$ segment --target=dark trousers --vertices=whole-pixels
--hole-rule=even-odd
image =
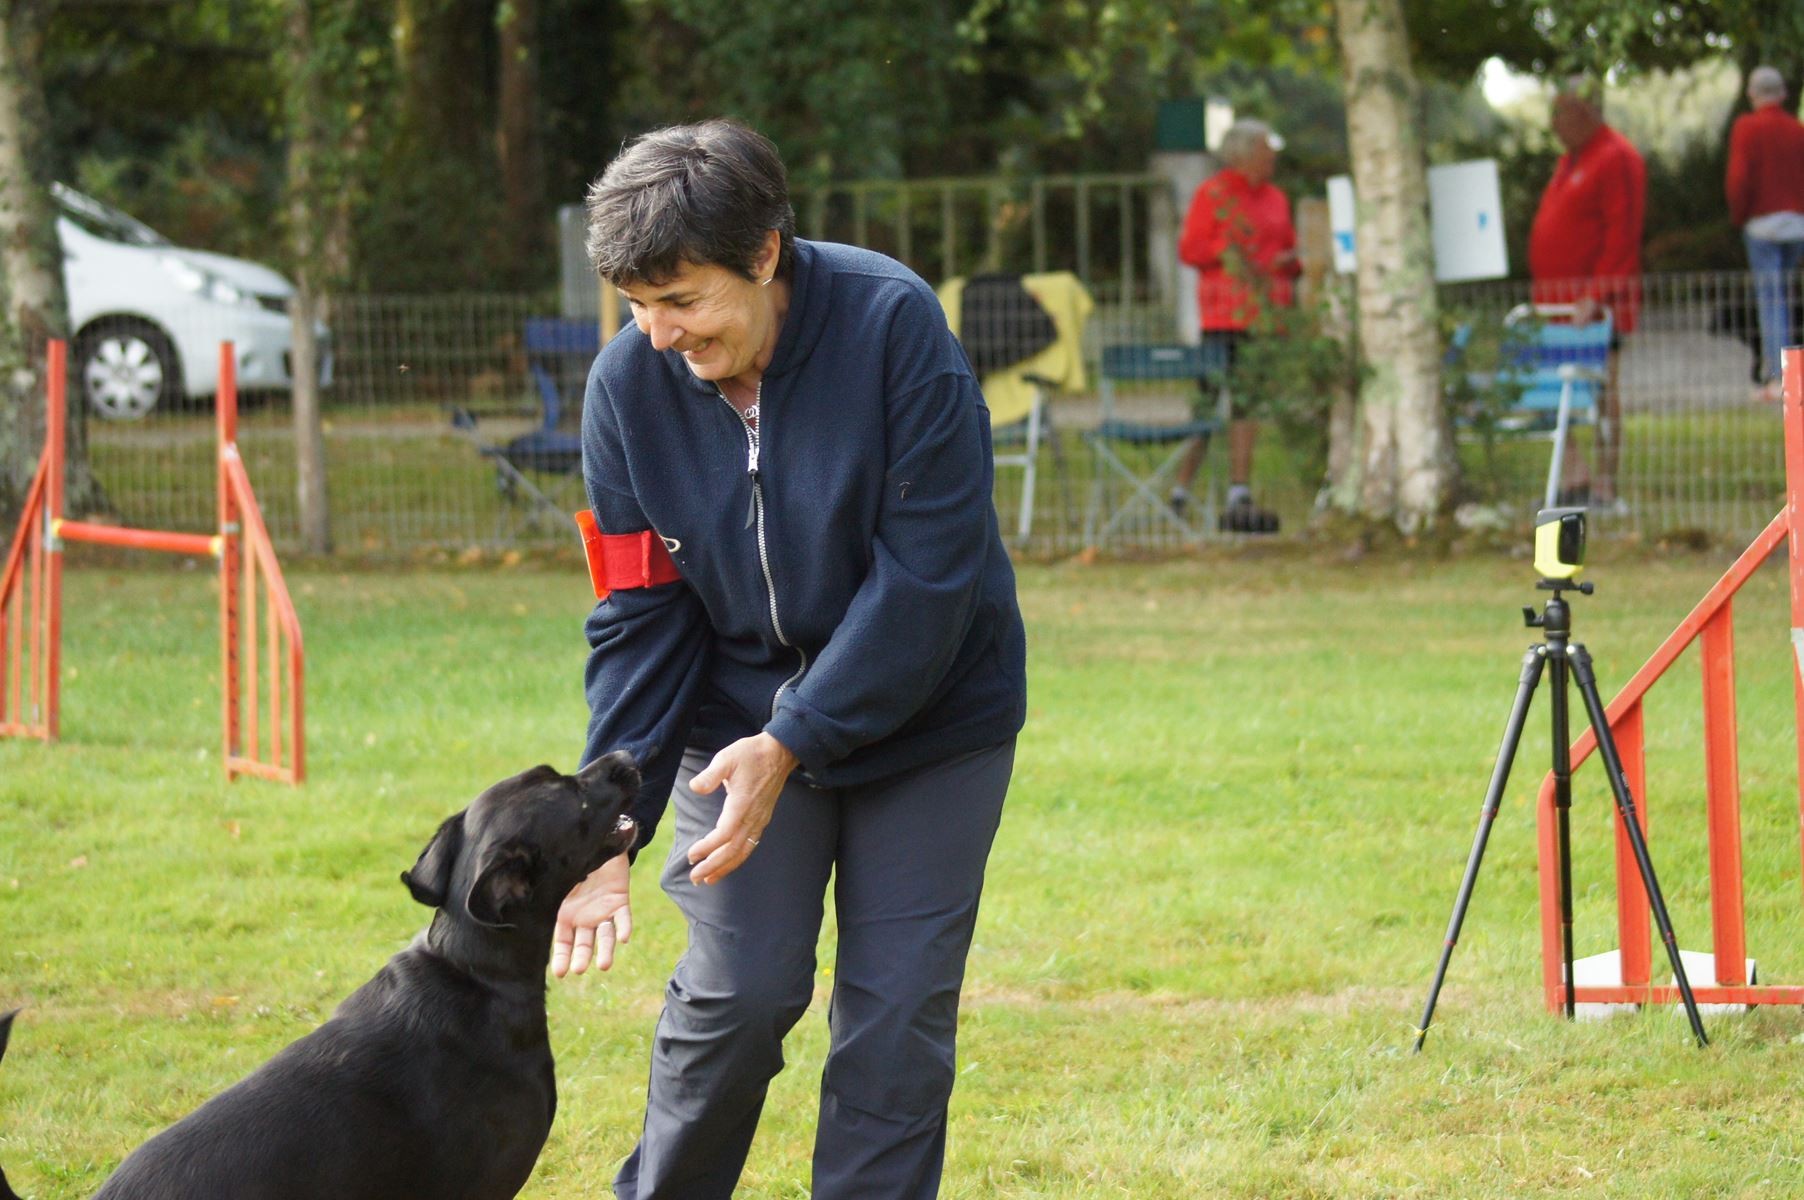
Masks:
[[[829,1015],[831,1046],[823,1074],[812,1177],[814,1200],[928,1200],[936,1195],[944,1156],[947,1105],[954,1083],[958,1000],[984,874],[1012,767],[1013,741],[868,786],[821,790],[790,781],[758,848],[738,870],[713,886],[691,885],[686,850],[716,824],[725,789],[697,797],[686,785],[708,758],[688,754],[673,795],[674,845],[661,882],[687,918],[690,942],[668,985],[654,1040],[644,1130],[613,1184],[619,1200],[725,1200],[733,1193],[753,1138],[769,1082],[783,1066],[781,1040],[810,1004],[826,887],[832,875],[839,945]]]

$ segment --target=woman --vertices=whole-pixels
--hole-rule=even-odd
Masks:
[[[833,876],[839,942],[814,1160],[814,1197],[933,1197],[941,1173],[959,991],[982,883],[1025,712],[1024,634],[991,497],[993,468],[987,415],[973,376],[930,289],[903,266],[874,252],[795,239],[784,168],[766,138],[726,120],[649,132],[629,145],[590,190],[588,248],[600,273],[628,297],[636,326],[608,344],[593,366],[585,402],[583,444],[599,592],[614,585],[587,622],[588,760],[617,747],[637,756],[646,782],[635,809],[642,847],[673,796],[675,841],[661,881],[688,921],[688,947],[669,984],[654,1043],[644,1132],[614,1182],[621,1200],[728,1198],[738,1180],[787,1031],[810,1003],[826,883]],[[611,965],[615,942],[630,937],[626,855],[574,889],[561,912],[553,974]]]

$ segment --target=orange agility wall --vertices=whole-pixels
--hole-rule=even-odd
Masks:
[[[1804,820],[1804,557],[1804,346],[1784,350],[1783,422],[1787,489],[1786,504],[1605,709],[1645,833],[1649,806],[1645,780],[1644,698],[1692,642],[1700,643],[1706,809],[1714,979],[1705,982],[1688,970],[1698,1004],[1804,1004],[1804,986],[1755,986],[1746,977],[1733,623],[1733,597],[1754,571],[1783,546],[1788,547],[1794,690],[1800,764],[1800,820]],[[1619,811],[1615,818],[1617,912],[1621,973],[1619,985],[1575,987],[1574,1003],[1622,1004],[1671,1003],[1680,999],[1677,987],[1652,982],[1649,904]],[[1565,998],[1554,783],[1551,772],[1543,781],[1537,806],[1544,1000],[1550,1011],[1563,1011]],[[1596,735],[1588,730],[1571,746],[1574,771],[1596,750]]]
[[[251,774],[298,785],[305,777],[302,632],[237,445],[235,359],[232,343],[222,343],[217,400],[217,533],[207,535],[74,522],[63,517],[67,350],[64,342],[52,340],[48,345],[46,443],[0,577],[0,735],[57,741],[60,734],[62,559],[68,544],[81,542],[164,552],[211,556],[219,560],[222,673],[223,763],[228,779]]]

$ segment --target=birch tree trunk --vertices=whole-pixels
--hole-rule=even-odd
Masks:
[[[4,287],[4,310],[0,317],[0,517],[6,522],[0,540],[8,536],[42,449],[44,395],[46,340],[69,336],[60,246],[55,233],[55,208],[49,193],[48,115],[41,83],[40,55],[46,6],[41,0],[5,0],[0,3],[0,281]],[[86,454],[86,410],[79,381],[71,379],[68,396],[66,496],[69,512],[79,514],[105,507]]]
[[[1432,524],[1451,496],[1457,470],[1450,429],[1441,397],[1438,322],[1428,215],[1425,153],[1418,135],[1418,98],[1400,0],[1335,0],[1357,209],[1356,230],[1359,334],[1367,371],[1360,392],[1355,443],[1334,489],[1338,507],[1372,520],[1393,522],[1407,534]]]

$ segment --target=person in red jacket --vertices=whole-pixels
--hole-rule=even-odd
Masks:
[[[1282,140],[1262,121],[1242,118],[1226,132],[1218,152],[1225,165],[1198,188],[1188,209],[1178,248],[1181,261],[1199,270],[1198,297],[1204,359],[1216,368],[1201,381],[1205,404],[1224,386],[1230,386],[1231,421],[1228,433],[1230,489],[1221,527],[1238,532],[1276,532],[1277,516],[1253,506],[1249,483],[1258,423],[1250,418],[1231,390],[1231,374],[1242,342],[1271,327],[1271,311],[1291,306],[1293,281],[1300,272],[1289,200],[1271,181]],[[1190,487],[1206,447],[1198,438],[1186,448],[1169,501],[1179,513],[1188,505]]]
[[[1792,279],[1804,257],[1804,125],[1782,106],[1788,92],[1782,76],[1771,66],[1758,66],[1750,75],[1746,93],[1753,110],[1737,118],[1732,127],[1725,189],[1732,222],[1742,227],[1754,283],[1762,349],[1756,399],[1777,402],[1780,398],[1780,350],[1792,340],[1789,318]]]
[[[1535,303],[1573,305],[1573,322],[1590,323],[1606,307],[1612,315],[1615,329],[1598,419],[1595,472],[1569,442],[1562,488],[1565,501],[1621,508],[1616,488],[1621,438],[1621,403],[1618,380],[1621,338],[1636,329],[1640,299],[1640,251],[1645,203],[1645,166],[1641,155],[1629,141],[1603,121],[1600,86],[1593,79],[1568,78],[1553,102],[1551,128],[1565,149],[1541,198],[1529,237],[1529,263]]]

